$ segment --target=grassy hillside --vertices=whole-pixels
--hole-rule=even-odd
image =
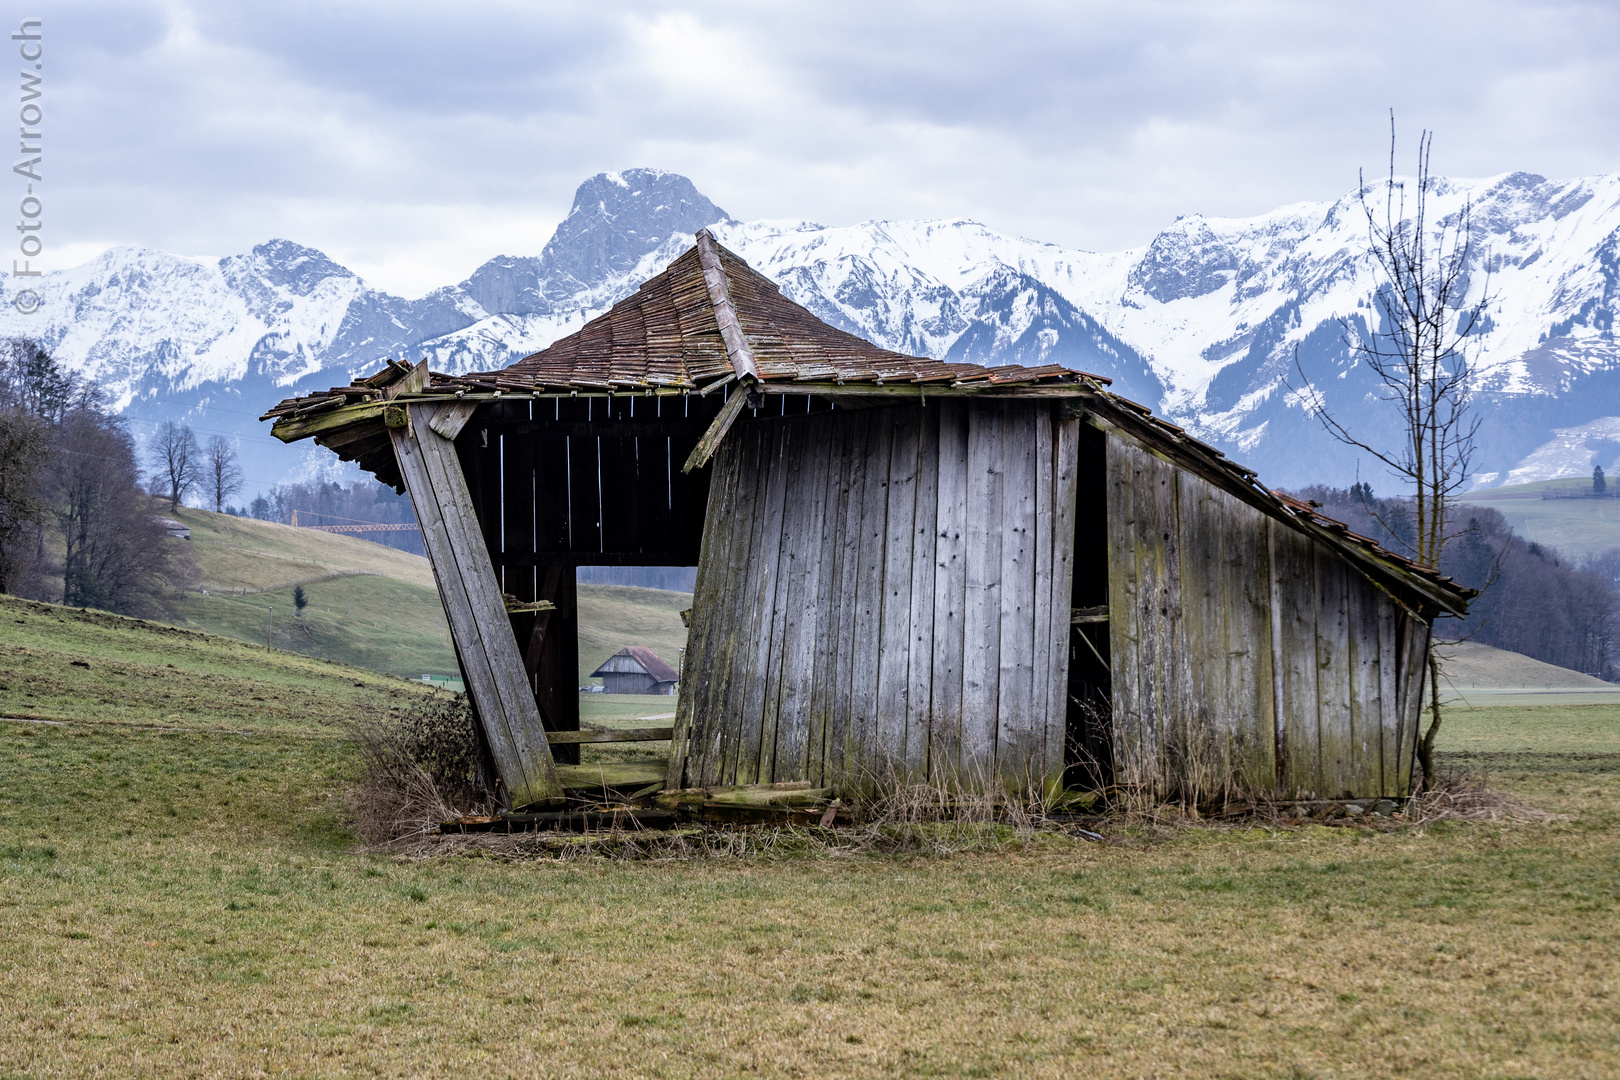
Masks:
[[[73,609],[0,596],[0,714],[13,717],[180,728],[332,733],[334,724],[346,718],[402,708],[435,691],[369,671],[206,634],[100,612]]]
[[[491,858],[408,859],[354,854],[343,803],[357,765],[330,723],[356,709],[395,709],[427,691],[377,674],[127,619],[0,599],[0,712],[34,716],[0,729],[0,1076],[484,1075],[649,1076],[1611,1076],[1620,1074],[1620,844],[1620,707],[1456,710],[1440,739],[1488,766],[1494,782],[1563,817],[1530,823],[1445,823],[1421,829],[1103,826],[1115,843],[1089,844],[1051,832],[1023,845],[944,858],[770,856],[746,860],[510,862]]]
[[[412,678],[425,674],[454,676],[457,669],[440,600],[427,559],[355,537],[182,508],[176,515],[192,529],[191,546],[201,574],[200,593],[188,594],[179,609],[186,624],[209,632]],[[580,684],[606,657],[628,645],[647,645],[675,667],[686,635],[677,613],[691,604],[690,594],[627,587],[580,586]],[[294,620],[293,591],[301,584],[310,603],[301,620]]]
[[[1557,548],[1565,557],[1577,561],[1587,556],[1620,546],[1620,499],[1543,499],[1543,492],[1551,490],[1590,490],[1591,482],[1585,478],[1572,478],[1505,487],[1462,495],[1464,519],[1467,505],[1491,506],[1501,512],[1517,534],[1530,540]]]

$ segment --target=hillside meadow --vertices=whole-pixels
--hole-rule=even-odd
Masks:
[[[335,724],[354,712],[397,713],[432,691],[373,672],[130,620],[0,599],[0,838],[0,1076],[768,1076],[1609,1077],[1620,1073],[1620,709],[1604,704],[1454,709],[1442,736],[1448,765],[1487,771],[1492,784],[1545,813],[1531,819],[1396,829],[1112,822],[1103,845],[1051,833],[945,858],[810,855],[678,861],[418,859],[356,853],[344,800],[357,764]]]
[[[191,529],[190,547],[199,571],[197,586],[179,601],[177,613],[184,626],[408,678],[428,675],[460,679],[446,621],[427,559],[351,535],[330,533],[181,507],[172,514]],[[613,653],[629,645],[648,645],[674,667],[687,638],[678,613],[691,605],[691,594],[620,586],[584,585],[579,587],[580,685],[591,683],[589,673]],[[309,606],[295,619],[294,590],[303,586]]]

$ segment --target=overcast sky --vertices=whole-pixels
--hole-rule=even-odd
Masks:
[[[679,171],[736,218],[805,218],[833,225],[874,218],[969,217],[1006,232],[1099,251],[1140,245],[1180,213],[1245,216],[1295,201],[1333,199],[1354,187],[1358,168],[1383,169],[1392,106],[1410,149],[1421,126],[1436,130],[1435,171],[1461,177],[1524,170],[1557,177],[1620,171],[1620,6],[1614,3],[1384,2],[884,3],[439,3],[42,3],[29,10],[45,19],[45,268],[72,266],[117,243],[218,256],[279,236],[318,247],[379,286],[412,296],[459,279],[494,254],[537,254],[586,175],[644,165]]]

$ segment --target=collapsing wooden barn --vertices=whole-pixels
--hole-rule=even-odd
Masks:
[[[552,799],[569,784],[579,742],[598,737],[579,730],[574,569],[582,565],[697,565],[697,580],[674,727],[668,755],[643,771],[673,789],[803,781],[852,795],[890,777],[1021,787],[1132,785],[1165,796],[1234,788],[1279,798],[1404,796],[1410,783],[1430,625],[1439,613],[1462,614],[1472,593],[1258,484],[1254,474],[1105,388],[1105,380],[1056,367],[984,367],[899,355],[826,325],[703,232],[694,248],[582,330],[501,371],[452,377],[397,363],[350,386],[283,402],[268,414],[283,441],[312,437],[413,498],[474,705],[511,805]]]

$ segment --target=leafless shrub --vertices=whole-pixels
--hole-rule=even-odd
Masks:
[[[1554,820],[1559,816],[1526,805],[1506,794],[1489,789],[1486,775],[1452,764],[1440,764],[1422,792],[1409,800],[1403,816],[1408,822],[1423,825],[1445,820],[1484,822],[1507,821],[1525,822]]]
[[[465,695],[438,693],[426,698],[404,717],[364,717],[351,720],[346,727],[361,755],[362,778],[350,796],[350,805],[359,835],[368,846],[392,848],[435,831],[441,822],[466,814],[486,813],[494,802],[486,781],[481,748]]]

